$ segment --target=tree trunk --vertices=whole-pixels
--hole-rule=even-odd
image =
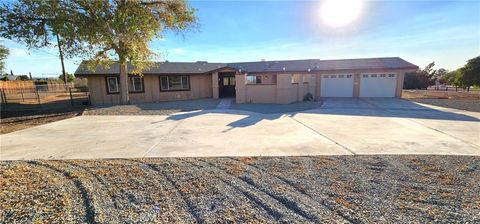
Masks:
[[[61,44],[58,33],[56,36],[57,40],[58,47],[60,60],[61,60],[62,73],[64,78],[65,87],[67,90],[68,79],[66,78],[68,78],[65,71],[64,61],[62,47],[61,49]]]
[[[121,104],[129,104],[128,82],[128,77],[127,64],[126,60],[120,60],[120,76],[119,80],[120,88],[120,92]]]

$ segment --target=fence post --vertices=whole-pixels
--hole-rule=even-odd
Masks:
[[[72,94],[71,87],[68,87],[70,96],[71,106],[74,106],[74,103]]]
[[[23,89],[22,87],[21,90],[22,102],[24,102],[24,98]]]
[[[38,91],[37,87],[35,85],[35,91],[37,98],[38,104],[41,105],[41,103]]]
[[[8,109],[8,104],[7,99],[5,93],[6,92],[2,89],[0,89],[0,92],[2,96],[2,102],[3,102],[5,106],[5,110]]]

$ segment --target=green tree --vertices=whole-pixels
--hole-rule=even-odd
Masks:
[[[67,78],[67,82],[73,82],[74,80],[75,79],[73,74],[67,73],[66,72]],[[63,81],[64,79],[65,81],[64,77],[63,73],[62,75],[61,73],[58,78]]]
[[[185,1],[179,0],[150,1],[130,0],[100,1],[77,0],[51,1],[19,0],[14,2],[5,3],[0,9],[0,35],[5,38],[22,40],[30,47],[34,48],[48,46],[57,35],[61,37],[61,45],[67,58],[82,57],[87,59],[87,67],[92,69],[97,66],[110,64],[114,61],[119,61],[121,102],[125,104],[129,102],[127,71],[127,64],[133,64],[133,69],[129,73],[137,74],[151,65],[150,61],[158,55],[150,50],[148,44],[152,39],[161,37],[165,31],[171,30],[177,33],[183,33],[196,27],[195,9],[191,8]]]
[[[9,49],[2,45],[0,45],[0,74],[5,68],[5,60],[9,54]]]
[[[27,75],[20,75],[15,79],[23,81],[29,80],[29,76]]]
[[[458,74],[459,71],[457,70],[453,70],[455,71],[450,71],[446,73],[443,77],[444,81],[445,79],[446,84],[450,85],[454,85],[455,79],[457,78]]]
[[[460,77],[462,83],[464,87],[468,89],[472,86],[476,85],[480,85],[480,56],[476,57],[469,60],[468,60],[466,65],[459,69]]]
[[[445,68],[441,68],[439,69],[438,69],[436,73],[435,78],[440,84],[445,84],[447,80],[446,77],[447,73],[448,75],[448,70],[444,69]]]
[[[438,72],[432,68],[435,66],[435,63],[433,62],[429,64],[423,69],[421,69],[413,73],[407,73],[405,76],[404,85],[404,89],[425,89],[429,87],[430,86],[435,84],[436,76],[436,72]]]

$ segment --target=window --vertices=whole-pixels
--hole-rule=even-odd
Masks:
[[[323,78],[329,78],[329,75],[324,75]]]
[[[395,74],[388,74],[388,77],[395,77]]]
[[[160,91],[181,91],[190,90],[189,80],[189,76],[185,75],[171,75],[167,76],[160,76]]]
[[[222,77],[221,81],[222,81],[223,86],[235,86],[235,77],[233,76],[224,76],[226,77]]]
[[[380,74],[380,77],[386,77],[386,74]]]
[[[262,76],[260,75],[247,75],[246,78],[246,83],[249,84],[262,84]]]
[[[346,76],[342,75],[337,76],[340,78],[344,78]]]
[[[106,77],[107,89],[107,94],[115,94],[119,93],[119,77]]]
[[[377,74],[371,74],[372,79],[373,78],[376,78],[377,76]]]
[[[331,75],[331,78],[336,78],[336,75]]]
[[[133,76],[129,77],[129,92],[132,93],[144,92],[143,85],[143,78],[139,76]]]
[[[368,78],[368,74],[363,74],[363,78]]]
[[[347,75],[347,78],[351,78],[353,76],[351,75]]]
[[[228,86],[229,84],[229,77],[223,77],[223,86]]]

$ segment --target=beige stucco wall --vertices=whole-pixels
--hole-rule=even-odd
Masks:
[[[404,83],[405,71],[403,71],[396,73],[398,74],[397,77],[397,81],[396,92],[395,97],[400,98],[401,98],[402,94],[403,87]]]
[[[304,96],[308,93],[313,94],[315,101],[321,98],[321,80],[320,76],[323,74],[342,73],[347,72],[354,75],[354,97],[359,97],[360,75],[363,73],[373,72],[377,73],[382,72],[395,72],[397,75],[396,97],[401,97],[403,86],[405,72],[410,72],[405,70],[364,70],[360,71],[328,71],[320,73],[296,73],[292,74],[288,73],[266,74],[262,81],[272,81],[275,74],[277,84],[245,85],[245,74],[236,73],[236,103],[273,103],[286,104],[303,100]],[[190,75],[190,91],[182,91],[160,92],[159,75],[144,75],[144,93],[130,93],[130,103],[167,101],[193,99],[206,98],[218,98],[218,73],[203,75]],[[103,104],[116,104],[120,103],[120,94],[107,94],[106,90],[105,75],[95,75],[93,76],[87,76],[92,104],[96,105]],[[295,83],[292,83],[292,77]]]
[[[263,84],[261,85],[247,85],[245,86],[246,94],[246,98],[245,102],[250,103],[275,103],[276,101],[276,85],[274,84]]]
[[[277,84],[255,84],[245,85],[245,74],[237,74],[236,79],[236,103],[271,103],[286,104],[294,102],[302,101],[306,94],[310,93],[315,97],[317,82],[316,75],[311,73],[307,74],[297,73],[293,74],[287,73],[280,73],[276,74],[262,74],[263,78],[262,81],[266,78],[272,80],[273,75],[276,75]]]
[[[130,103],[155,102],[193,99],[208,98],[212,98],[212,76],[209,74],[203,75],[190,75],[190,91],[177,91],[161,92],[160,89],[159,75],[144,75],[144,93],[129,93]],[[112,104],[120,104],[120,94],[107,94],[105,79],[106,75],[96,75],[87,77],[91,101],[93,105]]]

